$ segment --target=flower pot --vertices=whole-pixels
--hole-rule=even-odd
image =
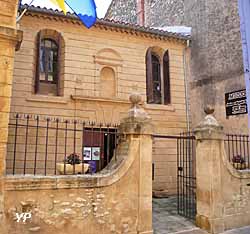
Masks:
[[[235,169],[242,170],[247,168],[247,167],[246,163],[232,163],[232,164]]]
[[[58,163],[56,164],[57,172],[58,170],[59,174],[64,175],[81,174],[85,174],[88,170],[89,168],[89,164],[85,163],[84,162],[84,167],[82,163],[73,165],[70,164]],[[74,169],[75,167],[75,171]]]

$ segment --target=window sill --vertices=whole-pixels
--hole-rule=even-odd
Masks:
[[[173,105],[169,105],[157,104],[146,104],[146,103],[142,106],[147,110],[161,110],[175,112],[175,107],[174,109]]]
[[[26,101],[35,102],[41,102],[50,103],[63,104],[67,104],[67,99],[66,101],[63,97],[57,96],[59,97],[55,96],[51,96],[39,95],[33,95],[31,96],[27,98],[26,97]]]
[[[85,101],[102,102],[107,102],[123,104],[131,104],[131,102],[124,100],[116,98],[112,98],[108,99],[110,98],[93,97],[84,96],[76,95],[71,95],[72,100]]]

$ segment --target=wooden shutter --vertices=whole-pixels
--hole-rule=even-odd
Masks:
[[[56,68],[57,75],[56,73],[57,81],[57,95],[60,96],[61,80],[61,72],[62,56],[62,38],[60,33],[58,40],[57,39],[58,45],[58,50],[57,65],[57,70]]]
[[[164,104],[170,104],[171,100],[170,89],[170,79],[169,62],[169,55],[168,51],[166,51],[163,58],[163,70],[164,78],[163,76],[164,82]]]
[[[146,55],[146,81],[147,99],[147,103],[154,103],[153,86],[153,80],[152,63],[152,52],[151,48],[149,48]]]
[[[41,30],[37,35],[37,46],[36,61],[36,68],[35,83],[34,87],[35,91],[35,93],[38,93],[39,91],[40,74],[40,55],[41,39]]]

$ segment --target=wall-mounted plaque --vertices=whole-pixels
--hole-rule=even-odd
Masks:
[[[247,105],[246,94],[246,90],[239,90],[237,91],[236,91],[228,93],[225,94],[226,115],[229,116],[244,114],[247,114]]]

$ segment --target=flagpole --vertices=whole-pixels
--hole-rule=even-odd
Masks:
[[[17,17],[16,22],[17,23],[18,23],[26,12],[30,6],[34,1],[35,0],[32,0],[28,5],[28,7],[24,9],[22,13],[21,12],[20,16]],[[21,0],[19,5],[20,7],[21,5]]]

